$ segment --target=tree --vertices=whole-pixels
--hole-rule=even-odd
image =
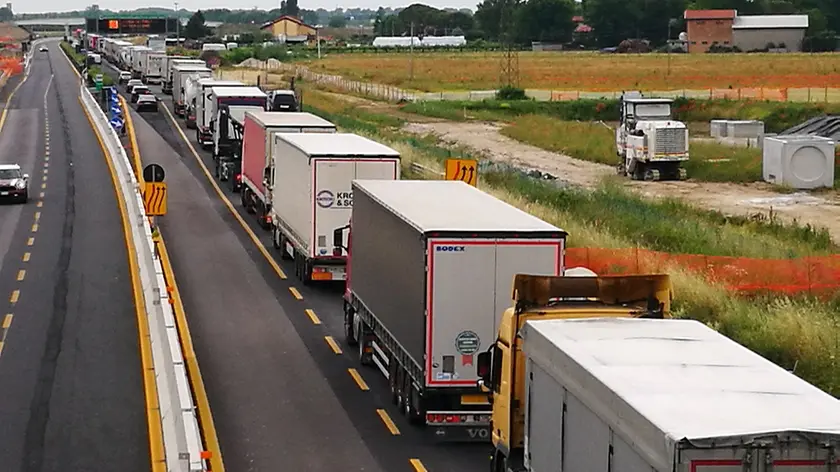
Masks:
[[[486,39],[497,40],[501,38],[501,32],[502,13],[504,9],[509,9],[512,16],[521,4],[519,0],[485,0],[477,6],[475,18],[485,35]]]
[[[385,16],[385,12],[383,7],[379,7],[376,13],[374,24],[374,34],[379,36],[383,36],[383,24]]]
[[[328,24],[330,28],[342,28],[346,27],[347,23],[347,21],[345,17],[336,15],[331,17]]]
[[[281,9],[282,15],[286,15],[295,17],[299,17],[300,13],[300,8],[299,8],[297,0],[283,0],[281,3]]]
[[[189,39],[200,39],[207,35],[207,29],[205,25],[205,19],[203,14],[199,9],[189,19],[184,32],[185,37]]]
[[[0,7],[0,21],[5,22],[10,22],[14,20],[14,15],[11,9],[6,7],[2,7],[1,9]]]
[[[539,41],[559,43],[567,42],[571,40],[574,27],[572,20],[575,8],[572,0],[529,0],[519,7],[515,15],[516,39],[520,42],[527,43],[531,41]]]

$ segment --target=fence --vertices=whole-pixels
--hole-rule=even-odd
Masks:
[[[340,76],[313,72],[305,66],[282,63],[276,60],[262,61],[253,60],[247,62],[242,69],[254,69],[267,72],[290,73],[305,80],[344,91],[377,99],[393,101],[477,101],[494,98],[496,90],[469,91],[415,92],[387,85],[351,80]],[[819,88],[742,88],[644,91],[647,95],[660,97],[706,99],[727,99],[736,100],[747,99],[789,102],[840,103],[840,88],[823,87]],[[558,101],[588,99],[616,99],[621,95],[622,91],[558,91],[535,89],[526,89],[526,95],[538,101]]]
[[[584,266],[599,274],[639,274],[666,271],[676,266],[699,274],[711,282],[721,284],[734,291],[747,293],[768,292],[791,294],[806,293],[816,295],[830,294],[840,290],[840,255],[786,259],[757,259],[738,257],[672,254],[639,248],[617,249],[587,248],[567,248],[566,253],[566,267]]]
[[[119,137],[110,125],[108,119],[91,93],[82,82],[80,89],[82,101],[107,149],[106,157],[111,161],[118,178],[119,187],[117,191],[122,195],[131,233],[130,238],[136,257],[146,313],[146,325],[140,327],[142,337],[144,331],[151,341],[151,354],[157,398],[151,400],[158,408],[167,471],[194,472],[207,470],[202,448],[202,442],[192,394],[187,376],[177,328],[160,257],[155,250],[155,244],[146,214],[139,184]]]

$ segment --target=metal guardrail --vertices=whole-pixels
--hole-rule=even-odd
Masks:
[[[81,83],[80,93],[84,106],[90,114],[108,151],[107,158],[111,160],[121,186],[117,190],[123,194],[131,230],[132,245],[136,253],[152,351],[152,360],[162,429],[167,472],[200,472],[208,470],[206,460],[202,458],[202,440],[196,414],[196,408],[189,382],[174,315],[160,258],[156,253],[152,233],[145,210],[141,190],[130,161],[116,133],[90,91]]]

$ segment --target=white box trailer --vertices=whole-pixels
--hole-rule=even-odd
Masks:
[[[137,46],[132,49],[131,62],[131,67],[132,77],[138,79],[142,78],[142,76],[146,62],[146,55],[154,51],[146,46]]]
[[[511,290],[515,274],[563,275],[565,231],[461,181],[381,181],[355,180],[352,189],[353,207],[350,228],[350,252],[344,308],[346,341],[351,345],[358,345],[362,364],[375,364],[388,379],[411,423],[426,425],[438,439],[454,441],[487,441],[491,410],[486,395],[477,387],[476,356],[494,344],[503,312],[511,306]],[[442,426],[443,418],[459,418]]]
[[[209,102],[211,119],[210,126],[213,136],[213,158],[219,166],[219,159],[230,159],[242,153],[242,139],[244,132],[244,116],[247,111],[264,111],[266,107],[266,94],[257,87],[249,86],[243,87],[239,86],[231,87],[220,86],[210,88]]]
[[[189,64],[207,66],[205,61],[184,56],[168,56],[164,63],[163,69],[165,74],[163,79],[162,92],[166,94],[172,95],[173,91],[174,66],[177,64]]]
[[[295,260],[297,277],[305,284],[315,281],[346,280],[346,253],[342,247],[347,247],[346,233],[353,204],[351,182],[355,179],[372,179],[395,180],[400,177],[400,154],[391,148],[359,135],[347,133],[318,134],[310,133],[279,133],[274,136],[272,155],[274,159],[273,174],[270,179],[272,190],[271,220],[274,227],[274,244],[285,258]],[[335,231],[343,232],[340,244],[336,244]]]
[[[219,80],[212,78],[203,78],[198,81],[198,90],[195,101],[196,139],[201,146],[206,149],[213,145],[213,135],[209,126],[212,119],[210,101],[212,94],[210,93],[212,86],[227,87],[244,87],[248,85],[238,81]]]
[[[162,84],[164,60],[166,57],[165,53],[156,52],[152,51],[146,55],[146,59],[145,70],[142,78],[144,83],[157,85]]]
[[[172,66],[172,82],[173,86],[172,90],[174,111],[177,116],[183,116],[186,109],[186,101],[185,90],[187,83],[187,79],[192,76],[202,77],[207,78],[212,77],[212,70],[199,64],[183,64],[177,63]]]
[[[561,470],[565,472],[619,471],[636,472],[799,472],[837,471],[840,454],[840,401],[698,321],[669,319],[604,318],[591,319],[527,321],[520,334],[526,359],[525,426],[525,471]]]
[[[311,113],[289,112],[247,111],[244,116],[242,147],[241,179],[242,187],[241,200],[244,207],[250,212],[256,213],[262,227],[271,229],[271,183],[265,176],[272,177],[274,165],[274,137],[279,133],[337,133],[336,125]]]

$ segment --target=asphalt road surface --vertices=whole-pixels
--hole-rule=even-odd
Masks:
[[[3,341],[0,353],[0,470],[14,472],[121,470],[133,472],[150,470],[149,451],[136,319],[123,230],[115,193],[103,153],[79,102],[79,81],[54,41],[47,52],[35,52],[30,73],[13,96],[0,135],[0,162],[19,162],[30,177],[30,202],[25,205],[0,204],[0,319]]]
[[[377,370],[359,366],[354,349],[344,344],[341,286],[305,288],[294,279],[293,267],[272,249],[269,234],[257,226],[254,216],[245,213],[228,183],[218,183],[237,213],[289,278],[282,281],[242,225],[219,196],[191,150],[195,149],[211,175],[214,169],[210,154],[199,149],[193,133],[177,119],[193,148],[188,145],[163,107],[172,110],[170,98],[153,89],[162,102],[159,112],[132,113],[144,164],[155,162],[165,167],[169,191],[169,213],[160,221],[180,287],[227,469],[234,470],[270,470],[281,464],[291,470],[377,470],[387,471],[414,470],[471,472],[488,470],[489,444],[442,444],[407,423],[391,402],[387,382]],[[356,369],[368,390],[361,389],[347,369]],[[341,352],[336,354],[325,337],[330,336]]]

